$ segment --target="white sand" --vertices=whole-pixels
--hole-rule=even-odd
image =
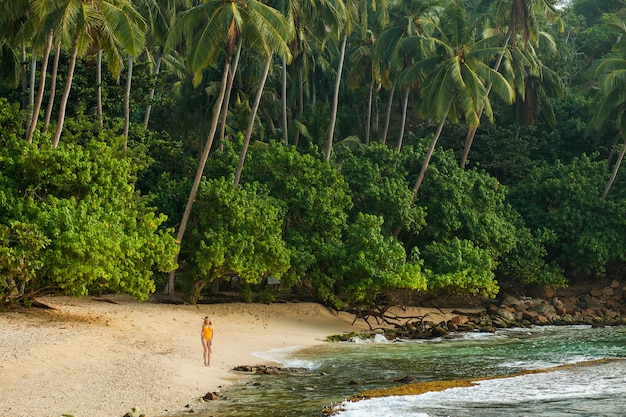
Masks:
[[[149,417],[163,416],[187,410],[186,404],[197,411],[211,404],[202,402],[201,397],[241,378],[232,368],[238,365],[269,364],[253,354],[277,348],[296,346],[308,347],[323,342],[328,335],[368,329],[362,320],[352,325],[353,317],[346,313],[337,314],[320,305],[312,303],[255,304],[170,305],[136,301],[124,296],[76,298],[46,297],[38,300],[55,309],[32,309],[0,313],[0,417],[60,417],[67,414],[76,417],[120,417],[134,408]],[[212,318],[215,329],[211,367],[203,366],[200,332],[203,319],[207,314]],[[435,321],[448,317],[435,310],[412,309],[411,314],[430,314]]]

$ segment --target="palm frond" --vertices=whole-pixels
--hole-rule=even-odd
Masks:
[[[101,1],[100,8],[104,18],[103,25],[111,27],[111,31],[115,34],[115,41],[132,56],[136,56],[143,51],[145,42],[145,33],[147,29],[147,25],[145,20],[131,4],[118,4],[111,2]]]

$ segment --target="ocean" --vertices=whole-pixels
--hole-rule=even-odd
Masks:
[[[219,394],[226,398],[212,403],[199,416],[231,417],[320,416],[324,409],[332,408],[338,417],[359,417],[374,416],[395,417],[544,416],[549,417],[572,416],[626,416],[626,359],[626,327],[593,328],[589,326],[547,326],[528,328],[503,329],[493,333],[467,333],[448,338],[413,341],[389,341],[380,335],[373,340],[354,339],[348,342],[330,343],[306,349],[296,347],[256,353],[259,358],[273,360],[278,366],[303,368],[301,372],[275,375],[246,375],[242,382],[226,388]],[[471,386],[451,388],[417,395],[395,396],[354,401],[347,400],[355,395],[368,390],[402,386],[404,382],[450,381],[469,378],[482,379]],[[519,374],[529,370],[546,370],[550,372]],[[561,366],[584,363],[588,366]],[[605,362],[598,359],[611,359]]]

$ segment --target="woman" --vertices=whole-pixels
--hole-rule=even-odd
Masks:
[[[204,362],[205,366],[210,366],[210,359],[212,343],[213,333],[213,324],[207,315],[204,320],[201,332],[201,340],[204,352]]]

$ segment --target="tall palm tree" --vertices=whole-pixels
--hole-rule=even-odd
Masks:
[[[326,140],[325,157],[326,162],[330,159],[336,122],[339,97],[339,91],[345,57],[346,46],[348,37],[352,30],[357,9],[356,6],[356,0],[337,0],[335,4],[337,12],[334,16],[335,19],[329,23],[330,29],[330,34],[335,40],[339,41],[339,47],[338,66],[334,85],[329,126]]]
[[[294,38],[294,28],[292,22],[288,20],[274,8],[269,7],[262,3],[254,3],[250,4],[249,9],[254,12],[255,7],[257,23],[248,26],[244,36],[255,40],[254,44],[266,55],[266,64],[260,81],[247,128],[244,137],[244,141],[234,179],[234,187],[236,188],[239,183],[256,116],[258,108],[272,60],[275,50],[284,62],[288,63],[292,60],[288,44],[290,40]],[[271,28],[271,33],[267,30]]]
[[[368,37],[357,49],[350,54],[349,62],[352,64],[347,76],[346,86],[351,90],[355,90],[361,87],[364,83],[368,85],[367,116],[365,127],[365,144],[369,144],[370,138],[371,117],[372,111],[372,104],[375,87],[380,84],[380,68],[379,61],[375,59],[372,55],[373,34],[369,32]]]
[[[457,121],[462,118],[468,126],[473,127],[479,123],[478,113],[483,106],[492,118],[491,108],[485,100],[486,85],[491,84],[494,91],[508,103],[513,102],[515,96],[513,88],[501,74],[489,67],[486,62],[498,53],[499,48],[490,46],[490,39],[475,41],[473,38],[475,31],[464,9],[455,2],[447,8],[436,37],[430,38],[435,47],[433,55],[422,60],[407,70],[404,77],[409,80],[422,75],[426,70],[430,69],[423,84],[422,113],[438,124],[438,126],[426,154],[419,174],[414,187],[411,202],[414,201],[420,188],[431,157],[446,120]]]
[[[30,143],[32,143],[33,135],[37,124],[39,113],[43,99],[45,87],[46,74],[48,63],[50,51],[52,46],[53,38],[53,34],[49,33],[47,37],[42,60],[41,77],[40,83],[38,91],[37,99],[33,107],[30,125],[27,133],[26,140]]]
[[[55,11],[57,26],[56,33],[63,45],[71,51],[69,66],[66,82],[60,104],[57,126],[52,142],[54,149],[58,146],[65,118],[65,111],[71,88],[74,72],[74,67],[78,56],[84,55],[90,47],[97,44],[104,51],[109,69],[112,74],[119,76],[122,65],[121,48],[133,56],[142,50],[145,36],[145,22],[130,0],[64,0],[63,6]]]
[[[537,16],[551,17],[561,28],[562,22],[558,17],[558,13],[555,4],[556,0],[499,0],[495,3],[491,0],[480,0],[477,9],[483,16],[494,17],[494,22],[497,29],[503,25],[506,29],[502,50],[498,55],[493,68],[496,72],[500,70],[500,66],[510,44],[520,38],[524,40],[515,47],[524,47],[531,40],[537,41],[538,33]],[[467,162],[467,158],[479,125],[468,127],[463,153],[460,162],[460,167],[464,168]],[[485,96],[485,103],[487,99],[492,87],[488,84]],[[484,107],[479,109],[478,115],[480,120]],[[520,31],[522,36],[518,37]]]
[[[614,121],[618,131],[624,140],[620,153],[615,163],[610,177],[606,184],[602,194],[602,199],[605,199],[616,177],[626,152],[626,46],[620,45],[621,47],[616,49],[617,56],[605,59],[601,61],[596,70],[596,76],[601,82],[598,94],[599,105],[596,109],[594,116],[594,123],[597,128],[608,124]],[[626,35],[626,23],[618,18],[609,20],[608,25],[619,33],[622,37]]]
[[[45,114],[44,121],[43,132],[47,133],[52,113],[54,107],[54,103],[56,94],[56,90],[57,76],[60,56],[61,54],[61,45],[59,41],[57,41],[55,51],[52,70],[48,102]]]
[[[402,146],[406,121],[409,96],[412,90],[420,85],[420,78],[414,73],[412,78],[406,82],[401,81],[401,74],[409,67],[424,58],[432,44],[428,39],[437,27],[443,9],[441,0],[404,0],[395,4],[390,13],[394,24],[386,28],[380,35],[374,45],[373,55],[380,60],[388,77],[387,83],[390,87],[385,124],[382,140],[386,144],[394,93],[399,87],[402,91],[402,98],[401,125],[399,129],[397,146],[398,152]]]
[[[194,201],[214,139],[224,98],[232,60],[237,43],[246,33],[264,40],[260,45],[266,47],[279,39],[277,28],[271,26],[279,16],[275,10],[256,0],[249,0],[238,2],[224,2],[220,0],[206,0],[199,3],[180,14],[172,29],[167,48],[177,47],[181,42],[185,52],[187,66],[194,79],[194,84],[198,85],[202,79],[204,70],[214,63],[218,53],[223,51],[225,56],[220,87],[213,109],[213,114],[207,140],[202,152],[196,173],[177,233],[177,243],[181,245]],[[175,270],[171,270],[165,292],[171,295],[175,288]],[[174,260],[177,264],[179,251]],[[275,44],[280,48],[280,41]]]

